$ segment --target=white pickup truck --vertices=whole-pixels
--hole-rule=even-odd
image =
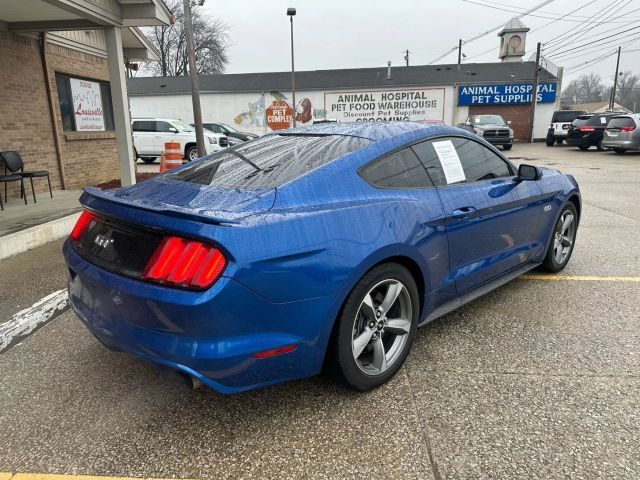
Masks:
[[[133,118],[132,122],[133,138],[136,155],[147,163],[151,163],[162,154],[166,142],[174,141],[180,143],[184,159],[191,161],[198,158],[195,130],[192,126],[180,120],[163,118]],[[204,134],[206,154],[211,154],[228,146],[227,136],[205,130]]]

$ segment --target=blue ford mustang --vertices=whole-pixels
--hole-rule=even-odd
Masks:
[[[226,394],[317,374],[325,365],[351,387],[362,390],[372,389],[391,378],[406,360],[418,327],[466,303],[539,265],[554,273],[565,267],[573,250],[581,208],[580,193],[575,179],[558,171],[526,165],[515,166],[485,140],[453,127],[412,123],[351,123],[322,125],[277,132],[225,150],[139,184],[110,191],[87,188],[80,201],[86,208],[63,248],[70,273],[69,292],[72,307],[91,332],[105,345],[169,367]]]

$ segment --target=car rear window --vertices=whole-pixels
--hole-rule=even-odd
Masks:
[[[555,111],[552,118],[552,123],[560,123],[571,122],[577,118],[583,112],[577,111]]]
[[[636,127],[635,122],[631,117],[612,117],[608,124],[608,128]]]
[[[572,125],[575,127],[579,127],[588,123],[588,122],[591,118],[591,116],[586,115],[582,115],[572,121]]]
[[[593,115],[589,120],[587,123],[588,125],[599,126],[605,127],[608,123],[608,122],[611,117],[612,116],[600,115]]]
[[[371,140],[354,136],[332,135],[279,134],[281,135],[268,135],[224,150],[167,176],[171,179],[228,188],[241,188],[252,189],[277,187],[339,157],[369,145]]]

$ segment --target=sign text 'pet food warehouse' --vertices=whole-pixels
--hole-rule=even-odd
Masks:
[[[325,93],[325,106],[327,118],[335,119],[342,122],[365,121],[443,121],[444,115],[444,100],[445,92],[444,88],[433,88],[431,89],[394,90],[341,92],[331,93]]]

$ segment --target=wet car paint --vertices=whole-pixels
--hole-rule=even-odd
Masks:
[[[87,190],[80,201],[88,208],[117,219],[220,245],[229,263],[221,279],[205,292],[186,291],[127,278],[99,269],[79,256],[68,241],[63,249],[71,272],[70,303],[91,331],[104,343],[189,373],[220,392],[231,393],[319,373],[333,326],[346,296],[366,271],[384,260],[401,258],[415,266],[423,290],[421,321],[438,307],[464,291],[521,263],[540,263],[561,205],[578,190],[573,178],[546,169],[540,181],[515,184],[512,178],[435,188],[388,190],[375,189],[359,176],[356,169],[393,149],[432,137],[450,135],[475,136],[453,127],[404,124],[329,124],[312,127],[314,132],[369,136],[375,143],[328,163],[273,191],[216,191],[209,186],[168,181],[165,177],[113,191]],[[473,218],[453,222],[450,214],[456,198],[484,204]],[[296,343],[294,352],[265,359],[251,357],[254,352]],[[308,128],[288,131],[306,133]],[[542,204],[554,207],[545,211]]]

